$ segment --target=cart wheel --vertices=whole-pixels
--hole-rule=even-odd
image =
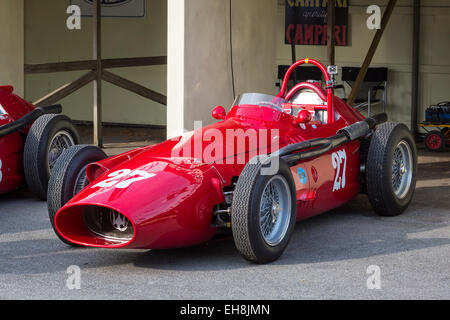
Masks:
[[[71,120],[67,116],[51,114],[39,117],[33,124],[27,136],[24,151],[24,172],[29,189],[38,197],[45,201],[47,197],[47,192],[48,182],[52,168],[63,151],[72,146],[78,144],[80,140],[78,133]]]
[[[366,165],[366,184],[367,192],[370,202],[376,213],[382,216],[395,216],[401,214],[409,205],[411,201],[415,190],[417,169],[417,155],[416,146],[412,135],[408,128],[403,124],[391,123],[386,123],[378,126],[371,140]]]
[[[48,190],[48,211],[51,224],[57,236],[65,243],[74,246],[76,246],[64,238],[59,234],[55,226],[55,217],[57,212],[71,199],[89,184],[86,173],[86,167],[91,163],[100,161],[106,158],[105,153],[97,147],[85,145],[75,145],[64,151],[55,164],[50,178]]]
[[[450,146],[450,128],[446,127],[444,128],[443,128],[442,132],[444,135],[446,143],[446,146]]]
[[[297,212],[295,185],[290,169],[284,161],[280,159],[278,171],[272,175],[264,175],[261,169],[270,163],[268,156],[259,156],[254,158],[246,165],[239,178],[234,192],[231,217],[233,238],[237,249],[244,258],[255,263],[267,263],[278,259],[284,251],[292,235],[296,219],[296,210]]]
[[[428,150],[432,152],[441,152],[444,150],[446,143],[446,139],[443,133],[439,131],[435,130],[428,133],[425,138],[425,145]]]

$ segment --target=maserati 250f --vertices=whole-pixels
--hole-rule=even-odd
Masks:
[[[335,66],[326,67],[314,59],[304,59],[293,64],[287,72],[278,96],[259,94],[241,94],[227,114],[223,107],[214,108],[213,117],[221,121],[178,138],[109,158],[100,149],[90,146],[74,146],[65,151],[56,163],[49,187],[49,215],[56,234],[66,243],[73,245],[108,248],[140,248],[159,249],[191,246],[207,241],[223,231],[229,230],[241,255],[252,262],[267,263],[280,257],[291,237],[296,222],[336,208],[351,200],[360,192],[366,192],[376,213],[386,216],[397,216],[408,207],[415,189],[417,160],[415,143],[409,129],[403,124],[387,122],[386,114],[366,118],[344,101],[333,95]],[[296,84],[287,91],[288,81],[293,71],[302,64],[313,64],[322,70],[325,88],[319,83],[309,81]]]

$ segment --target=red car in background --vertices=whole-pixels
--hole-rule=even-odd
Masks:
[[[157,145],[141,148],[107,159],[102,150],[91,146],[74,146],[65,151],[56,162],[49,186],[48,206],[50,219],[56,233],[61,240],[70,245],[109,248],[138,248],[159,249],[192,246],[206,241],[223,232],[232,234],[237,249],[244,258],[257,263],[267,263],[277,259],[287,246],[296,222],[329,211],[350,201],[360,192],[366,192],[374,209],[379,215],[392,216],[402,213],[408,206],[414,194],[416,179],[417,157],[414,139],[405,124],[388,123],[386,113],[367,119],[344,101],[333,95],[334,77],[338,70],[334,65],[327,68],[314,59],[303,59],[292,65],[286,74],[280,93],[276,96],[250,93],[239,95],[228,114],[223,107],[214,108],[213,115],[219,122]],[[287,90],[288,81],[293,71],[302,64],[312,64],[320,68],[324,76],[324,84],[309,81],[296,84],[291,90]]]
[[[79,136],[76,129],[69,118],[63,115],[58,115],[62,110],[61,105],[42,107],[36,107],[13,93],[13,86],[0,86],[0,194],[11,192],[21,187],[25,181],[32,192],[42,200],[46,200],[48,183],[50,172],[58,158],[65,149],[79,143]]]

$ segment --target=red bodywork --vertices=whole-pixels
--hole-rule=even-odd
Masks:
[[[27,134],[31,125],[22,130],[14,132],[0,138],[0,194],[6,193],[18,189],[24,183],[23,166],[23,150],[24,144],[23,135]],[[0,127],[12,123],[16,121],[35,109],[33,105],[14,94],[12,86],[0,86]]]
[[[139,149],[90,165],[87,169],[90,185],[78,194],[57,213],[55,223],[59,233],[68,240],[77,244],[96,247],[115,248],[119,247],[161,249],[195,245],[211,239],[218,231],[212,224],[214,206],[224,202],[223,188],[232,186],[241,173],[253,150],[249,143],[244,153],[236,147],[232,139],[219,144],[220,148],[212,152],[214,161],[195,161],[195,146],[198,142],[204,155],[209,152],[214,140],[207,141],[204,135],[210,132],[221,133],[224,138],[230,129],[259,132],[263,129],[278,130],[278,135],[258,139],[258,153],[270,153],[271,139],[279,139],[279,148],[303,141],[333,136],[342,128],[364,119],[364,117],[340,99],[332,95],[331,87],[325,92],[318,86],[303,82],[286,94],[285,84],[278,97],[291,96],[295,90],[306,88],[313,90],[323,99],[327,100],[327,105],[316,106],[312,105],[297,106],[307,110],[326,109],[331,120],[328,124],[313,122],[300,123],[296,117],[269,107],[242,105],[232,107],[224,120],[196,131],[187,137],[169,140],[160,144]],[[297,220],[301,220],[339,207],[356,196],[360,187],[360,174],[359,141],[353,141],[317,158],[302,162],[291,169],[296,184],[298,205]],[[106,207],[121,213],[131,221],[134,231],[133,239],[125,242],[107,239],[94,235],[86,226],[82,212],[89,206]],[[304,63],[313,63],[321,68],[328,82],[329,78],[325,68],[315,60],[301,60],[291,68],[286,76],[285,83],[293,69]],[[131,177],[126,172],[145,172],[149,178],[127,183]],[[333,156],[339,152],[346,155],[346,162],[338,166]],[[188,155],[182,150],[193,150],[194,156]],[[338,178],[342,188],[334,190]],[[300,171],[306,173],[306,180],[298,175]],[[225,158],[231,149],[232,157]]]

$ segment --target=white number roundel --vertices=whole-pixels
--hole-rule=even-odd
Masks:
[[[114,172],[108,175],[108,179],[106,179],[95,185],[91,188],[103,188],[114,187],[119,189],[123,189],[127,188],[132,184],[138,181],[145,180],[156,176],[156,174],[145,172],[147,171],[137,170],[123,169]],[[125,178],[127,180],[119,181]]]
[[[338,191],[345,188],[346,184],[346,177],[347,157],[345,149],[332,154],[332,163],[333,167],[336,171],[336,173],[333,188],[333,192]]]

